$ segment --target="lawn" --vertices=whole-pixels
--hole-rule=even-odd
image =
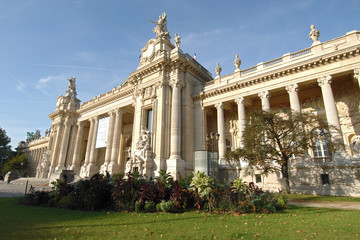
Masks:
[[[332,196],[313,195],[297,194],[289,194],[288,196],[288,200],[299,201],[320,201],[337,202],[335,201],[344,202],[360,202],[360,198],[358,197],[350,197]]]
[[[16,198],[0,198],[0,239],[121,239],[255,239],[359,239],[359,231],[360,211],[310,208],[291,206],[284,212],[275,214],[250,214],[246,215],[212,214],[201,212],[188,212],[180,214],[154,213],[123,213],[100,211],[102,212],[88,212],[49,208],[18,206]]]

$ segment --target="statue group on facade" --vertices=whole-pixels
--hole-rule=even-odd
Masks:
[[[160,14],[158,21],[152,21],[150,18],[150,22],[155,23],[156,25],[156,26],[153,30],[153,31],[156,35],[156,39],[158,39],[165,38],[169,40],[170,38],[169,31],[168,33],[167,26],[167,17],[166,12],[163,12],[161,16]]]

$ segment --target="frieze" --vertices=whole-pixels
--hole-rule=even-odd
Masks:
[[[302,64],[302,65],[277,72],[268,74],[260,77],[239,83],[234,83],[233,85],[222,88],[224,94],[225,93],[234,90],[249,87],[247,86],[258,84],[263,82],[268,81],[274,80],[280,77],[298,73],[306,70],[315,68],[323,65],[328,64],[335,62],[339,60],[348,59],[349,57],[353,57],[360,54],[360,49],[357,48],[350,51],[333,56],[325,58],[319,58],[319,59],[306,64]],[[218,88],[213,90],[207,91],[204,95],[205,98],[221,94],[220,93]],[[200,94],[193,95],[193,100],[200,99]]]

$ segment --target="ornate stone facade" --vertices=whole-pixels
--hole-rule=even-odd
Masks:
[[[119,172],[138,171],[150,178],[156,177],[161,169],[165,169],[176,178],[183,177],[199,170],[209,173],[209,163],[215,158],[218,168],[215,172],[218,179],[227,180],[236,177],[244,177],[246,181],[258,181],[257,184],[265,188],[277,190],[281,184],[280,172],[267,176],[258,176],[256,171],[250,176],[243,175],[247,165],[229,165],[224,159],[226,151],[239,147],[246,122],[246,115],[251,111],[261,109],[267,111],[278,108],[284,111],[313,111],[331,124],[339,127],[346,149],[332,156],[319,157],[311,150],[306,158],[294,158],[289,167],[292,192],[360,196],[359,170],[360,166],[360,98],[359,79],[360,57],[360,32],[354,31],[335,39],[323,42],[318,42],[319,32],[313,27],[309,35],[314,43],[311,47],[291,54],[286,54],[279,58],[244,70],[239,69],[241,62],[237,54],[234,62],[235,72],[221,77],[221,68],[218,62],[214,76],[188,54],[181,52],[179,35],[174,36],[174,46],[170,41],[170,34],[167,29],[167,16],[164,12],[155,23],[155,38],[149,40],[141,51],[138,68],[119,86],[82,104],[76,97],[75,79],[69,79],[69,86],[64,96],[58,98],[55,112],[48,115],[53,121],[50,133],[46,137],[19,146],[30,158],[34,167],[34,177],[55,178],[62,170],[73,170],[80,178],[90,177],[97,172],[114,174]],[[219,133],[219,138],[215,145],[210,145],[205,136],[210,132]]]

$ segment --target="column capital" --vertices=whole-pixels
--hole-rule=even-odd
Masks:
[[[360,68],[355,68],[354,71],[354,78],[357,78],[359,82],[360,80]]]
[[[64,126],[69,127],[71,127],[72,123],[71,119],[69,118],[71,117],[66,117],[66,119],[64,123]]]
[[[234,100],[238,105],[241,104],[245,104],[245,98],[244,97],[241,97],[237,98]]]
[[[257,95],[262,99],[269,98],[270,98],[271,95],[269,91],[266,90],[261,92]]]
[[[77,126],[80,127],[84,127],[85,125],[85,121],[81,121],[77,123]]]
[[[170,81],[169,85],[173,88],[177,87],[181,89],[184,85],[182,81],[178,79],[174,79]]]
[[[332,76],[330,75],[325,75],[327,76],[318,77],[317,81],[319,86],[321,87],[326,84],[331,84],[331,82]]]
[[[221,102],[217,103],[214,105],[217,110],[222,109],[223,109],[223,104],[224,103]]]
[[[285,87],[286,90],[289,94],[293,92],[298,92],[298,84],[294,83],[295,84],[290,84]]]

